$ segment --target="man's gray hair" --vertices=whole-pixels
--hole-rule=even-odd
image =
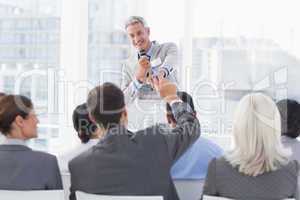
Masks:
[[[131,16],[126,20],[125,24],[125,28],[126,30],[128,26],[131,25],[138,23],[141,23],[144,27],[148,27],[148,26],[144,18],[140,16]]]

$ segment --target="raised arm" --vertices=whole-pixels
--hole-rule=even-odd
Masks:
[[[177,122],[177,126],[173,129],[165,129],[161,128],[159,133],[163,134],[167,147],[171,162],[174,163],[188,148],[190,146],[195,142],[200,135],[200,124],[197,118],[193,114],[192,110],[188,104],[184,103],[178,98],[175,84],[165,79],[154,80],[155,88],[159,91],[160,95],[165,101],[171,105],[172,111],[175,118]]]

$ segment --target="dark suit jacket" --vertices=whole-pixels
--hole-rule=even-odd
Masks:
[[[225,156],[217,159],[215,158],[210,162],[204,186],[203,191],[203,195],[208,195],[225,197],[234,199],[251,200],[280,200],[290,198],[294,199],[299,200],[298,182],[299,166],[298,162],[294,160],[274,171],[266,172],[257,176],[248,176],[240,173],[237,167],[233,167],[230,162],[225,159]]]
[[[158,195],[163,196],[165,200],[177,200],[178,198],[170,173],[171,166],[200,135],[200,125],[197,119],[189,112],[190,108],[187,104],[181,103],[174,103],[171,107],[179,125],[174,129],[165,128],[159,125],[153,126],[137,132],[133,133],[129,131],[124,127],[118,126],[109,130],[105,137],[99,143],[69,162],[69,167],[71,175],[71,192],[70,199],[75,200],[75,191],[80,190],[88,193],[112,195]]]
[[[52,155],[43,152],[33,151],[28,147],[21,145],[0,145],[0,189],[11,190],[43,190],[58,189],[62,189],[62,183],[56,157]]]

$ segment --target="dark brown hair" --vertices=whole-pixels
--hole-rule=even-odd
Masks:
[[[179,91],[178,90],[177,95],[183,102],[188,104],[191,108],[194,113],[196,113],[194,105],[192,96],[190,95],[186,92],[182,91]],[[175,118],[172,112],[171,106],[168,104],[170,103],[166,103],[166,109],[168,118],[172,120],[175,123],[177,123]]]
[[[95,87],[94,89],[89,92],[87,103],[88,109],[90,113],[95,119],[97,123],[101,126],[106,129],[108,129],[118,124],[119,124],[121,116],[125,106],[124,95],[122,91],[122,90],[112,83],[107,82],[100,86]]]
[[[291,138],[297,138],[300,134],[300,105],[297,101],[290,99],[284,99],[276,103],[281,116],[281,126],[282,134]]]
[[[14,121],[17,116],[21,116],[22,118],[26,118],[31,110],[33,109],[33,105],[30,99],[24,96],[20,95],[5,95],[0,98],[0,131],[2,134],[7,135],[11,130],[11,125]]]
[[[97,129],[97,125],[90,120],[88,112],[86,103],[80,105],[78,105],[73,112],[73,117],[72,115],[74,129],[75,129],[82,143],[86,143],[91,139],[92,135]]]

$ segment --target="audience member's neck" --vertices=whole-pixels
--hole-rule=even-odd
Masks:
[[[99,128],[97,128],[95,132],[92,134],[91,139],[98,139],[102,138],[105,134],[106,133],[105,129]]]
[[[22,140],[24,141],[28,139],[20,132],[22,131],[16,130],[15,129],[11,131],[6,135],[7,138],[12,139],[17,139]]]
[[[295,138],[294,138],[286,134],[282,134],[281,136],[289,139],[297,139]]]
[[[116,126],[112,126],[111,128],[105,129],[103,127],[102,131],[101,129],[102,135],[101,137],[105,136],[110,130],[114,130],[115,131],[116,129],[120,130],[120,128],[123,130],[123,128],[120,127],[124,127],[125,127],[126,130],[128,125],[128,124],[126,120],[122,121],[121,119],[120,121],[117,125],[116,123]]]
[[[127,113],[125,114],[123,114],[119,122],[119,125],[124,126],[127,130],[128,124],[128,122]]]

